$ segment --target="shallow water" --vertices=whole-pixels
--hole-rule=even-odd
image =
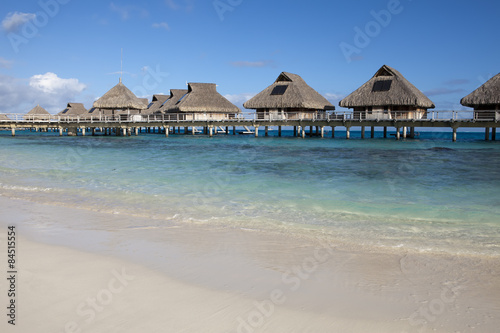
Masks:
[[[360,140],[356,132],[348,142],[339,131],[336,139],[306,138],[283,137],[219,136],[214,137],[174,135],[167,138],[161,135],[143,134],[137,137],[59,137],[53,134],[18,132],[16,137],[10,137],[7,132],[0,132],[0,195],[117,214],[144,217],[131,224],[127,218],[121,225],[71,225],[72,229],[103,228],[120,230],[134,228],[159,228],[182,224],[200,224],[222,228],[244,228],[294,233],[316,233],[361,246],[495,256],[500,256],[500,146],[499,142],[484,142],[484,133],[459,133],[459,142],[451,143],[451,133],[421,133],[418,139],[402,141],[380,138]]]

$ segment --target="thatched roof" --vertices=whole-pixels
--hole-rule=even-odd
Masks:
[[[282,72],[273,84],[243,104],[246,109],[263,109],[267,108],[274,109],[293,109],[322,110],[334,110],[335,108],[328,100],[312,88],[298,75],[285,72]]]
[[[147,114],[151,114],[156,112],[159,111],[159,110],[163,104],[169,97],[168,95],[153,95],[152,100],[152,101],[148,106],[147,110],[144,110],[144,113]]]
[[[112,88],[107,92],[100,98],[93,103],[93,108],[104,109],[137,109],[141,110],[147,108],[148,102],[138,98],[120,81],[117,85]]]
[[[51,118],[47,116],[52,116],[51,114],[42,107],[38,105],[35,107],[26,114],[23,118],[26,119],[40,119],[47,120]]]
[[[356,107],[379,106],[411,106],[425,108],[434,108],[435,106],[431,100],[427,97],[396,70],[388,66],[384,65],[378,70],[372,78],[355,91],[340,101],[339,106],[350,108]]]
[[[159,112],[167,112],[175,106],[180,99],[188,93],[188,89],[171,89],[170,91],[170,95],[166,101],[162,104],[159,110]]]
[[[0,114],[0,121],[3,120],[12,120],[5,114]]]
[[[84,107],[83,103],[68,103],[66,108],[57,114],[59,116],[78,116],[86,114],[89,111]]]
[[[167,110],[169,112],[205,112],[228,113],[240,113],[241,110],[224,97],[217,92],[216,88],[216,84],[208,83],[188,83],[188,93],[183,96],[173,107]]]
[[[470,94],[466,96],[461,99],[461,104],[465,106],[474,107],[482,105],[500,105],[500,73],[499,73]]]

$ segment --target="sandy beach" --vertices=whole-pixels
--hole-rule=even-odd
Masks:
[[[17,231],[18,268],[16,303],[16,326],[10,325],[5,315],[1,323],[2,332],[306,332],[494,332],[500,323],[497,315],[500,310],[500,269],[497,258],[480,258],[439,254],[408,253],[403,250],[368,252],[332,243],[317,237],[299,237],[283,234],[264,234],[255,230],[221,229],[198,226],[170,226],[167,233],[158,233],[158,237],[143,238],[145,230],[137,229],[121,232],[92,229],[71,231],[70,222],[66,231],[45,233],[44,227],[66,221],[84,219],[93,223],[126,217],[0,197],[2,207],[0,241],[6,245],[7,226],[15,224]],[[2,279],[0,299],[4,305],[8,304],[6,279]],[[131,241],[127,233],[134,233],[135,241]],[[5,276],[7,268],[5,263],[1,268]]]

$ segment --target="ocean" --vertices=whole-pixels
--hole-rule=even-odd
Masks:
[[[46,233],[67,229],[86,230],[93,228],[117,231],[149,228],[158,234],[172,226],[201,225],[205,227],[245,229],[268,233],[278,232],[293,235],[320,235],[340,244],[349,244],[354,248],[403,249],[411,251],[500,257],[500,142],[484,141],[484,132],[458,133],[458,142],[451,142],[451,133],[421,132],[417,138],[397,141],[393,138],[382,139],[379,131],[374,139],[360,139],[359,133],[352,132],[352,140],[345,140],[345,133],[338,131],[334,140],[330,137],[296,138],[287,130],[280,139],[273,130],[268,138],[242,135],[218,135],[212,138],[206,136],[145,134],[130,137],[100,136],[59,137],[56,133],[17,132],[15,137],[10,137],[10,131],[0,131],[0,196],[138,218],[121,222],[95,224],[69,221],[66,225],[55,225],[49,221],[36,221],[36,227]]]

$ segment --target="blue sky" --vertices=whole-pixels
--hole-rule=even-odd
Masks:
[[[3,1],[0,13],[0,113],[25,113],[38,103],[53,114],[65,108],[66,102],[83,102],[88,109],[94,100],[118,83],[120,68],[120,51],[123,47],[123,82],[140,97],[148,97],[157,93],[168,93],[171,88],[184,88],[187,82],[210,82],[218,84],[218,91],[239,106],[246,100],[272,83],[283,70],[301,75],[309,85],[325,96],[338,107],[338,100],[352,92],[369,79],[384,63],[397,69],[436,104],[436,109],[462,109],[459,100],[500,71],[500,31],[498,27],[500,4],[496,1],[361,0],[357,1],[211,0],[98,1],[94,0]]]

